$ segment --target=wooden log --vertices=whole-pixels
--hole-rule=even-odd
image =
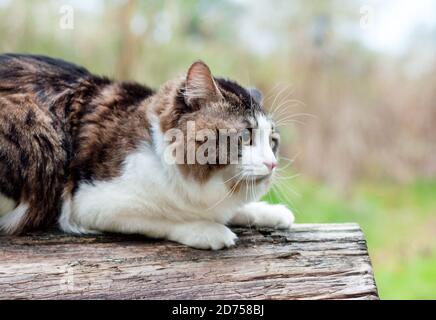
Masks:
[[[106,235],[79,237],[57,233],[36,233],[21,237],[0,237],[0,299],[379,299],[365,240],[361,230],[357,224],[342,224],[306,225],[295,225],[291,231],[278,231],[267,229],[234,229],[240,238],[236,247],[219,251],[204,251],[192,249],[172,242],[151,240],[140,236]]]

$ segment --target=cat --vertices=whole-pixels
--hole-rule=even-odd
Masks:
[[[202,61],[195,61],[185,74],[167,82],[157,91],[136,83],[113,81],[105,77],[95,76],[84,68],[65,61],[43,56],[12,54],[1,54],[0,60],[0,233],[18,235],[30,231],[57,225],[66,233],[87,234],[106,232],[140,234],[154,238],[163,238],[195,248],[217,250],[235,245],[237,237],[227,226],[261,226],[289,229],[295,220],[292,212],[283,205],[271,205],[258,200],[268,191],[277,166],[280,137],[274,122],[264,108],[261,94],[256,88],[246,89],[233,81],[213,76],[208,66]],[[225,129],[237,133],[236,155],[233,160],[226,154],[224,162],[187,161],[189,144],[176,143],[167,137],[167,133],[175,131],[187,136],[189,124],[195,125],[197,131],[207,129],[212,133]],[[167,152],[175,144],[182,149],[181,161],[170,163],[175,150]],[[230,149],[230,142],[223,143],[211,143],[216,148],[217,156]],[[196,152],[202,147],[196,136],[190,142]],[[206,154],[208,160],[215,157],[210,150]]]

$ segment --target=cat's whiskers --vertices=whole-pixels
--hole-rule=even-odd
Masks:
[[[295,124],[304,125],[307,123],[295,118],[303,116],[309,117],[316,118],[316,116],[308,113],[288,114],[291,109],[301,106],[306,106],[301,100],[290,98],[289,97],[295,90],[289,90],[286,94],[285,92],[290,88],[290,84],[280,89],[280,90],[275,96],[270,109],[270,113],[274,120],[276,118],[276,126],[279,127],[286,126],[290,124]],[[268,97],[265,101],[269,100],[272,97]],[[276,88],[277,86],[273,87]]]
[[[290,161],[289,160],[288,165],[287,163],[284,167],[278,168],[277,167],[276,172],[282,172],[284,171],[294,163]]]
[[[256,199],[255,188],[255,178],[253,177],[249,180],[251,181],[251,185],[252,199],[254,202],[257,198]]]
[[[286,176],[282,176],[278,175],[274,178],[276,179],[281,180],[293,180],[301,175],[302,174],[294,174],[296,175]]]
[[[278,183],[280,184],[276,185],[275,190],[278,190],[281,194],[281,202],[288,203],[296,215],[301,215],[301,213],[298,209],[296,205],[294,203],[290,198],[289,196],[289,191],[299,198],[301,198],[301,194],[300,194],[292,188],[287,183],[285,186],[285,190],[281,190],[283,189],[283,185],[282,183]],[[288,196],[284,197],[282,196],[287,194],[288,194]]]
[[[298,157],[300,156],[301,152],[299,152],[291,159],[281,156],[280,157],[280,162],[289,162],[283,167],[279,167],[275,170],[278,172],[282,172],[284,171],[295,162]]]
[[[253,231],[252,225],[248,213],[244,212],[244,213],[246,216],[247,224],[251,234],[252,235],[254,234]],[[246,191],[246,201],[248,201],[249,185],[250,180],[249,179],[245,179]],[[253,239],[255,249],[258,250],[257,247],[257,245],[255,237]]]
[[[258,198],[257,189],[255,187],[255,181],[253,181],[253,189],[254,195],[256,200],[260,198]]]
[[[301,197],[301,194],[300,194],[291,187],[290,188],[289,183],[286,183],[286,185],[284,180],[286,180],[288,178],[292,178],[291,180],[296,178],[299,176],[298,175],[294,176],[286,177],[281,177],[281,179],[277,176],[273,178],[273,187],[277,187],[277,191],[280,191],[281,194],[283,190],[279,188],[278,187],[286,187],[284,188],[290,191],[295,195],[299,197]],[[286,197],[284,197],[281,199],[286,201]]]
[[[283,102],[283,98],[281,98],[281,95],[288,89],[290,85],[287,85],[278,92],[275,96],[270,108],[269,109],[271,114],[273,114],[276,112],[277,106],[276,101],[277,103],[277,99],[279,99],[278,105],[282,100]],[[290,94],[286,94],[284,98],[286,99],[289,95]]]
[[[284,111],[286,111],[287,110],[282,108],[294,100],[292,99],[290,99],[289,96],[292,93],[288,93],[279,101],[278,101],[276,105],[271,107],[271,113],[274,118],[276,118],[277,114],[279,114]]]
[[[272,115],[275,122],[278,122],[286,120],[289,118],[295,118],[300,116],[294,116],[296,115],[295,110],[297,110],[299,106],[297,104],[293,104],[292,101],[288,101],[289,104],[285,104],[285,107],[278,112]]]
[[[288,119],[292,119],[298,117],[309,117],[315,119],[317,118],[317,116],[309,113],[298,113],[294,114],[290,114],[285,117],[277,120],[280,121],[286,120]]]
[[[281,127],[290,125],[291,124],[296,124],[304,126],[307,123],[301,120],[295,119],[295,117],[289,117],[289,118],[277,121],[276,124],[277,127]]]
[[[271,110],[274,110],[274,106],[278,98],[280,98],[282,94],[288,90],[291,86],[291,85],[289,82],[288,84],[284,84],[284,86],[280,89],[279,90],[275,96],[273,102],[271,106]]]
[[[243,172],[239,172],[235,174],[235,175],[223,182],[224,184],[243,174]]]
[[[272,114],[275,119],[277,119],[283,114],[284,114],[292,108],[296,108],[300,106],[301,104],[301,102],[299,100],[293,99],[290,98],[280,102],[276,108],[272,111]]]
[[[277,111],[278,112],[272,113],[272,118],[276,120],[274,121],[280,121],[283,117],[288,115],[289,111],[290,113],[292,109],[294,109],[298,108],[298,105],[290,104],[289,105],[285,105],[286,107]],[[292,101],[288,101],[288,103],[292,103]]]
[[[221,203],[228,198],[230,198],[234,193],[234,192],[239,184],[243,179],[243,175],[241,175],[241,176],[234,185],[226,194],[225,196],[212,206],[207,208],[206,210],[208,211],[213,209]]]
[[[280,160],[284,160],[293,162],[301,155],[301,151],[299,152],[298,152],[292,157],[294,158],[289,158],[282,156],[280,156]]]
[[[283,83],[278,82],[280,83],[278,83],[268,90],[268,91],[265,95],[265,97],[264,101],[266,102],[270,100],[274,97],[276,97],[273,94],[276,89],[281,86],[288,86],[289,88],[290,84],[288,83],[281,82]],[[279,90],[281,90],[280,88]]]
[[[290,95],[292,95],[293,91],[290,91],[278,102],[276,107],[272,110],[272,114],[275,119],[279,119],[282,115],[284,115],[291,110],[289,109],[297,108],[301,106],[304,106],[304,103],[300,100],[294,98],[290,98]]]

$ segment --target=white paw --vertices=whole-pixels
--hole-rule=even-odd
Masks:
[[[169,240],[175,241],[197,249],[208,249],[217,250],[235,245],[235,241],[237,237],[230,229],[223,225],[211,222],[194,222],[192,223],[186,223],[175,226],[168,236]]]
[[[265,226],[274,227],[278,229],[290,229],[295,220],[295,218],[293,214],[286,206],[282,205],[270,205],[268,214],[263,217],[263,222]]]
[[[289,229],[293,224],[295,219],[293,214],[286,206],[282,205],[273,205],[263,202],[256,202],[248,204],[241,210],[237,213],[231,223],[238,225],[253,225],[263,227],[271,227],[279,229]]]

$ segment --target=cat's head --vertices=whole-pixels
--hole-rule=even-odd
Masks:
[[[219,177],[230,190],[248,197],[256,197],[266,192],[278,162],[278,153],[280,137],[273,121],[263,107],[262,94],[256,89],[247,89],[232,81],[213,77],[209,68],[205,63],[198,61],[191,65],[186,76],[179,84],[170,108],[165,109],[161,116],[161,130],[166,133],[166,139],[168,143],[167,160],[176,162],[184,176],[203,184],[210,179]]]

